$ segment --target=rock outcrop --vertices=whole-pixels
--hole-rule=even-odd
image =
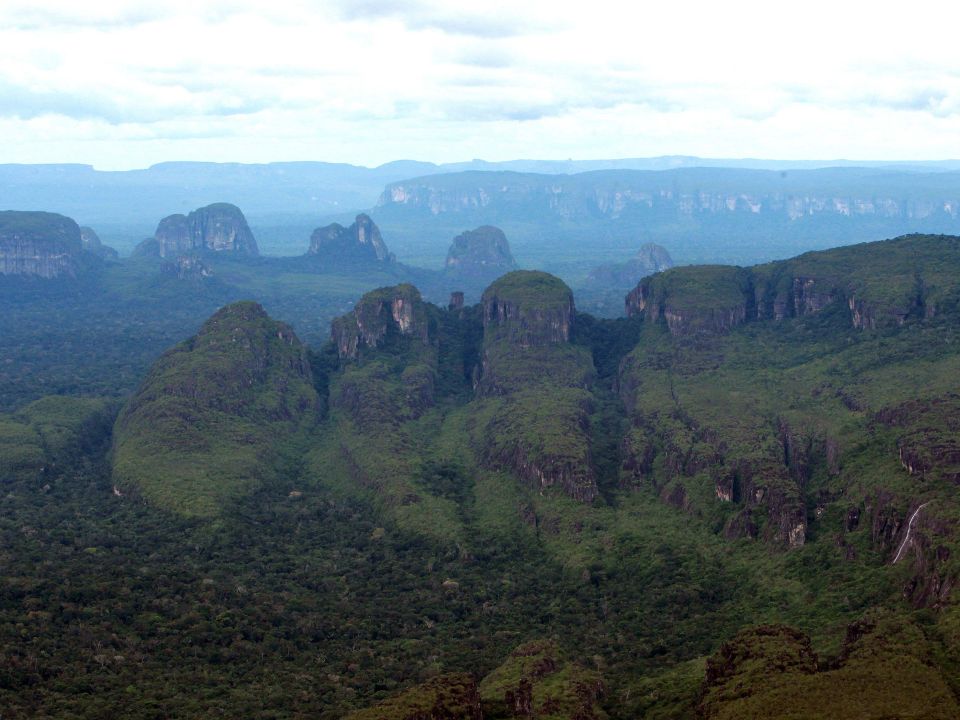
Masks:
[[[161,266],[161,273],[165,275],[175,277],[180,280],[202,280],[213,276],[213,271],[204,263],[200,257],[193,255],[181,255],[164,262]]]
[[[275,474],[279,452],[299,431],[311,428],[317,419],[319,404],[306,349],[289,326],[272,320],[256,302],[241,302],[223,307],[204,324],[197,335],[172,348],[157,361],[118,418],[114,431],[113,482],[124,494],[139,494],[155,505],[186,516],[209,517],[219,515],[229,503],[257,489],[263,480]]]
[[[598,493],[592,460],[589,430],[592,404],[590,388],[595,372],[589,351],[570,342],[575,320],[572,291],[559,279],[544,272],[514,271],[496,280],[482,295],[483,327],[482,372],[475,385],[479,396],[501,399],[498,409],[483,431],[479,453],[489,466],[509,468],[539,490],[555,486],[571,497],[589,503]]]
[[[645,278],[627,296],[625,301],[627,316],[642,315],[649,323],[664,322],[675,337],[701,334],[722,334],[747,321],[749,313],[750,278],[742,269],[728,266],[693,266],[675,269]]]
[[[671,268],[675,265],[666,249],[659,245],[651,243],[643,245],[635,256],[626,262],[599,266],[590,272],[585,282],[586,287],[597,288],[626,289],[634,286],[644,278]]]
[[[72,219],[55,213],[24,211],[2,211],[0,215],[0,275],[17,275],[44,278],[75,277],[81,267],[82,240],[80,228]]]
[[[356,359],[365,348],[374,349],[385,344],[394,338],[403,336],[417,338],[426,346],[432,342],[429,321],[424,303],[417,288],[409,284],[402,284],[397,286],[380,288],[364,295],[356,304],[352,313],[336,319],[331,326],[331,337],[342,359]]]
[[[409,689],[399,695],[380,702],[376,706],[355,712],[346,716],[347,720],[482,720],[483,716],[477,684],[473,677],[466,673],[441,675]]]
[[[113,248],[102,244],[101,240],[95,231],[89,227],[84,226],[80,228],[82,245],[84,250],[106,260],[116,260],[119,256],[118,252]]]
[[[155,244],[147,240],[138,247],[137,255],[157,254],[161,257],[174,257],[200,252],[223,252],[249,256],[258,256],[257,243],[240,209],[228,203],[216,203],[193,211],[188,215],[176,214],[163,218],[158,225],[154,238]]]
[[[849,625],[838,658],[825,663],[817,657],[809,637],[800,631],[781,625],[766,625],[745,629],[723,645],[708,661],[696,716],[705,720],[734,720],[738,718],[771,718],[783,716],[786,706],[793,717],[827,717],[848,720],[866,717],[919,717],[944,719],[957,717],[960,710],[947,679],[930,661],[930,646],[921,628],[907,620],[877,610]]]
[[[492,279],[516,268],[516,263],[511,253],[507,239],[502,230],[493,226],[486,225],[463,233],[454,238],[448,252],[445,264],[446,272],[455,275],[477,276]]]
[[[538,640],[524,644],[514,649],[502,664],[481,681],[479,690],[485,717],[494,718],[528,718],[547,717],[576,718],[580,720],[598,720],[607,716],[598,706],[605,692],[605,685],[600,672],[585,668],[564,658],[555,642]]]
[[[348,228],[336,223],[315,229],[311,235],[308,256],[313,256],[323,261],[325,265],[335,266],[340,265],[348,266],[363,265],[374,263],[391,263],[395,261],[394,255],[389,252],[378,228],[368,215],[360,214]]]
[[[485,342],[504,341],[522,348],[538,347],[570,341],[574,318],[574,304],[572,291],[559,279],[547,273],[536,271],[515,271],[504,276],[488,287],[482,297],[484,332]]]
[[[938,236],[913,236],[808,254],[793,259],[750,268],[723,266],[692,266],[673,269],[644,279],[624,298],[627,316],[642,316],[652,322],[665,322],[672,335],[722,334],[743,323],[761,320],[777,321],[820,313],[831,307],[842,307],[848,314],[850,325],[861,330],[901,325],[911,318],[920,320],[935,317],[940,303],[949,303],[955,284],[950,270],[960,249],[960,240]],[[911,262],[912,273],[903,273],[905,262]],[[879,277],[887,278],[886,282],[877,283]]]

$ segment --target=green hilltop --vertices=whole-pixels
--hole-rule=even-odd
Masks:
[[[121,411],[115,430],[113,472],[118,489],[138,492],[156,505],[189,516],[213,516],[222,512],[224,503],[255,490],[265,476],[275,472],[274,464],[300,432],[310,429],[318,419],[319,406],[306,350],[289,327],[271,320],[260,306],[252,302],[240,302],[222,308],[208,320],[196,335],[167,352],[154,366],[143,383]]]

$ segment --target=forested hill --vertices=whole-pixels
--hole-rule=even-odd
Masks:
[[[788,707],[799,717],[955,719],[960,713],[960,559],[960,237],[915,235],[750,267],[676,267],[641,281],[626,300],[629,317],[603,321],[580,311],[566,283],[543,271],[514,270],[490,283],[476,304],[433,305],[409,282],[369,291],[333,322],[330,342],[310,347],[255,302],[231,302],[157,361],[123,402],[52,396],[0,416],[1,646],[13,649],[0,660],[0,705],[10,717],[310,716],[361,720],[434,717],[667,718],[779,718]]]

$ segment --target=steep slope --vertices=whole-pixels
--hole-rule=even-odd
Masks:
[[[801,545],[810,532],[855,532],[861,514],[872,514],[872,546],[886,553],[907,534],[907,516],[932,497],[937,497],[915,521],[929,526],[928,548],[916,564],[915,593],[937,603],[928,595],[957,573],[942,566],[932,547],[954,534],[932,518],[949,519],[957,504],[948,489],[956,473],[957,453],[949,427],[957,386],[954,378],[959,359],[952,343],[957,332],[960,256],[956,238],[914,237],[809,255],[782,263],[746,269],[719,267],[679,268],[645,279],[627,299],[628,310],[648,321],[643,338],[621,367],[619,388],[635,426],[625,441],[626,463],[636,483],[652,483],[664,498],[693,512],[725,518],[725,533],[732,536],[761,536],[789,546]],[[735,512],[717,514],[717,501]],[[911,482],[909,475],[924,477],[924,484]]]
[[[227,203],[216,203],[191,211],[188,215],[176,214],[163,218],[158,225],[153,238],[145,240],[135,249],[134,254],[145,256],[158,255],[164,258],[201,252],[223,252],[246,256],[258,256],[257,243],[242,212],[234,205]]]
[[[727,643],[709,660],[698,715],[705,720],[748,720],[784,717],[848,719],[861,718],[928,718],[932,720],[946,720],[960,716],[960,706],[941,673],[931,661],[931,648],[920,627],[906,620],[881,613],[873,613],[849,627],[839,656],[833,663],[819,661],[808,637],[793,629],[781,626],[763,626],[744,631]]]
[[[445,270],[447,274],[462,281],[484,281],[488,283],[497,277],[516,268],[516,263],[512,255],[506,236],[501,229],[487,225],[462,233],[454,238],[448,251],[445,263]]]
[[[395,257],[389,252],[378,228],[367,214],[360,214],[348,228],[336,223],[315,229],[311,235],[307,256],[314,258],[325,266],[331,268],[375,265],[379,263],[392,263]]]
[[[258,304],[242,301],[225,307],[213,315],[195,336],[170,350],[156,362],[136,393],[125,406],[116,423],[113,474],[118,491],[140,493],[152,504],[184,515],[210,517],[221,513],[231,501],[255,490],[276,472],[276,463],[299,432],[312,428],[318,418],[319,400],[312,383],[312,373],[305,349],[289,327],[270,319]]]
[[[556,486],[575,499],[590,503],[598,494],[591,456],[589,431],[590,391],[595,372],[589,350],[571,344],[576,314],[571,290],[560,280],[543,272],[517,271],[507,274],[488,287],[481,300],[484,325],[482,372],[476,387],[480,398],[476,412],[485,419],[481,455],[494,467],[508,467],[539,489]]]
[[[64,276],[75,276],[81,267],[82,242],[80,229],[72,219],[54,213],[18,211],[1,211],[0,216],[0,275],[12,275],[31,276],[49,279]]]

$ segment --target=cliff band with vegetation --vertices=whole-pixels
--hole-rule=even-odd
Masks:
[[[81,265],[81,253],[83,249],[80,228],[72,219],[54,213],[17,211],[1,211],[0,216],[0,275],[13,275],[32,276],[49,279],[64,276],[75,276]]]

